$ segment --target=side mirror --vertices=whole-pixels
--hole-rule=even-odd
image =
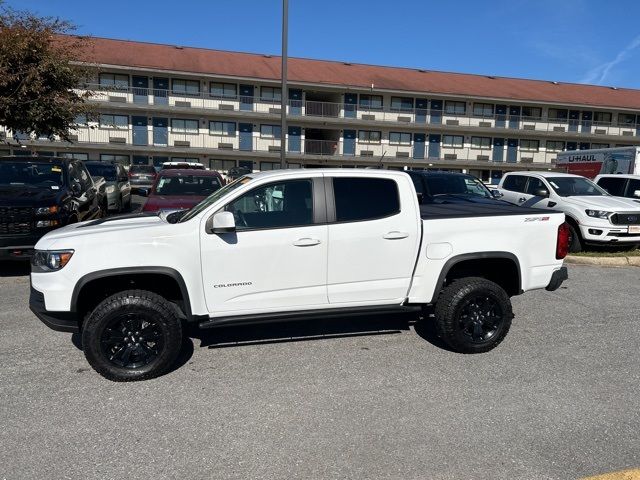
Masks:
[[[232,213],[227,211],[223,211],[215,214],[208,219],[206,226],[207,233],[214,234],[231,233],[236,231],[235,219]]]
[[[537,189],[534,191],[534,195],[538,197],[542,197],[546,198],[549,197],[549,191],[546,189],[540,188],[542,189]]]
[[[149,195],[149,190],[144,188],[139,188],[137,192],[139,196],[146,197]]]
[[[82,189],[79,183],[75,182],[71,184],[71,189],[72,193],[76,196],[80,196],[82,193]]]
[[[640,190],[635,190],[633,194],[634,197],[639,197],[640,199]]]
[[[503,193],[497,190],[491,190],[491,194],[493,198],[498,199],[503,197],[504,195]]]

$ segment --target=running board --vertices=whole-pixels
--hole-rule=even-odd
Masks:
[[[238,325],[273,322],[293,321],[307,319],[319,319],[332,317],[374,315],[381,315],[397,313],[413,313],[422,311],[422,306],[409,306],[393,305],[388,306],[346,307],[326,309],[307,310],[287,312],[282,312],[254,314],[220,317],[203,321],[199,323],[199,327],[203,329],[220,327],[230,325]]]

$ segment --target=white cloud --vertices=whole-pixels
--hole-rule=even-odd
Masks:
[[[580,83],[585,83],[601,85],[609,75],[614,67],[627,59],[632,52],[640,46],[640,35],[638,35],[624,48],[619,52],[613,60],[601,64],[589,70]]]

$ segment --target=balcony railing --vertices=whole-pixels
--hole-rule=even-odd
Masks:
[[[640,136],[640,124],[619,123],[561,118],[537,117],[504,114],[476,115],[468,112],[460,113],[437,109],[413,108],[384,108],[376,109],[355,104],[294,100],[287,101],[287,115],[292,116],[322,117],[329,119],[339,119],[391,123],[401,129],[403,125],[419,126],[424,125],[458,128],[467,127],[504,130],[506,135],[511,131],[526,131],[576,135],[604,135],[628,137]],[[160,89],[132,87],[110,87],[91,84],[86,87],[92,94],[90,100],[98,102],[107,102],[114,105],[121,103],[128,104],[166,106],[170,107],[200,109],[224,112],[246,112],[270,115],[281,115],[280,99],[267,99],[255,96],[216,96],[207,92],[200,92],[192,94]]]

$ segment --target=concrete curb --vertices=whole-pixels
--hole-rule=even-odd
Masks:
[[[586,257],[569,255],[565,258],[565,262],[569,264],[606,266],[611,267],[618,267],[633,266],[640,267],[640,256],[603,257]]]

